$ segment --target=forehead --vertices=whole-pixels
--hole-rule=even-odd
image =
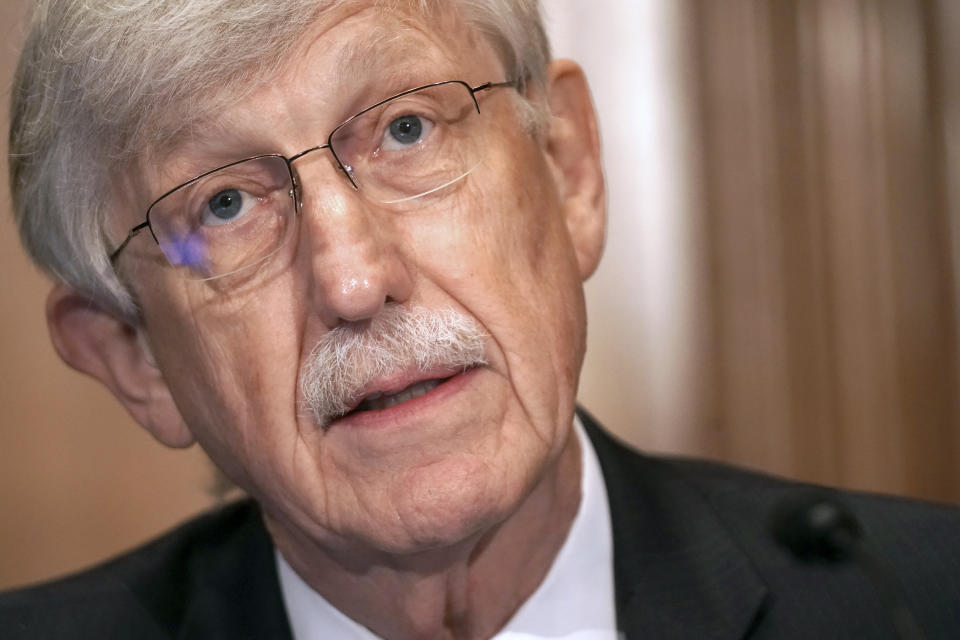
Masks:
[[[481,45],[478,35],[451,9],[416,10],[411,8],[369,6],[351,11],[338,11],[325,14],[300,38],[278,80],[283,82],[293,76],[311,76],[335,89],[341,89],[386,71],[397,73],[422,67],[436,68],[438,72],[449,66],[460,67],[471,60],[466,56]]]

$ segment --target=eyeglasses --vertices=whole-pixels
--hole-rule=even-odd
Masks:
[[[112,264],[134,236],[147,227],[171,265],[181,269],[192,279],[214,279],[246,270],[270,258],[285,244],[295,226],[292,222],[302,205],[301,185],[292,163],[315,150],[329,149],[339,169],[354,189],[361,190],[368,199],[384,205],[399,205],[415,199],[445,197],[482,162],[487,140],[482,125],[477,94],[498,87],[517,86],[516,81],[490,82],[474,87],[465,82],[456,80],[434,83],[403,91],[360,111],[335,127],[324,143],[289,157],[277,154],[263,154],[239,160],[198,175],[160,196],[148,207],[144,221],[133,227],[120,245],[109,255]]]

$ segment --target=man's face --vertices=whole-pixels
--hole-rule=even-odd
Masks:
[[[294,238],[244,282],[188,280],[161,261],[156,245],[145,240],[132,243],[123,260],[137,262],[130,277],[143,310],[144,330],[158,366],[191,433],[228,475],[261,502],[269,517],[332,547],[357,545],[393,552],[407,552],[453,542],[491,527],[512,513],[572,443],[569,435],[577,381],[584,350],[585,314],[580,281],[592,270],[599,252],[600,237],[572,234],[571,218],[584,217],[548,135],[534,135],[513,88],[478,93],[486,152],[481,163],[443,197],[403,207],[379,205],[352,188],[325,151],[315,152],[294,163],[304,198]],[[368,9],[320,18],[276,81],[240,96],[140,180],[139,196],[145,201],[203,170],[258,153],[294,154],[325,141],[331,129],[358,110],[399,91],[432,82],[457,79],[474,86],[506,78],[492,47],[459,22],[444,24]],[[320,426],[303,407],[299,382],[316,343],[335,328],[347,326],[361,332],[386,311],[397,308],[460,313],[482,330],[484,365],[461,370],[419,371],[408,366],[378,378],[368,392],[390,392],[437,377],[445,381],[426,394],[382,410],[354,412]],[[587,122],[582,132],[567,129],[568,138],[592,136]],[[231,91],[231,79],[215,90]]]

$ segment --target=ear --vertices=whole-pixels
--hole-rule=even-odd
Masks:
[[[598,125],[587,81],[582,70],[575,62],[568,60],[555,60],[548,68],[547,95],[551,116],[547,137],[547,154],[552,160],[560,182],[566,224],[576,253],[582,279],[587,279],[596,268],[603,250],[606,212],[606,199]]]
[[[142,329],[130,324],[86,296],[66,286],[58,285],[49,294],[46,307],[46,316],[53,345],[62,359],[70,366],[102,382],[122,403],[138,423],[150,432],[157,440],[170,447],[180,448],[192,445],[195,439],[181,417],[160,371],[156,366]]]

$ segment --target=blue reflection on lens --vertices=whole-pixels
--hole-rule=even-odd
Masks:
[[[210,272],[210,260],[206,242],[200,234],[194,232],[187,235],[173,238],[160,246],[173,266],[185,266],[206,272]]]

